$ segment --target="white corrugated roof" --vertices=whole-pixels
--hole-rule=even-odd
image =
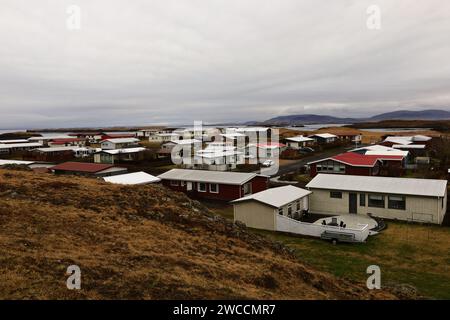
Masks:
[[[26,143],[29,141],[25,139],[14,139],[12,140],[0,140],[0,144],[19,143]]]
[[[140,140],[136,138],[110,138],[112,139],[107,139],[102,142],[106,141],[114,143],[128,143],[139,142]]]
[[[333,134],[327,133],[320,133],[318,134],[314,134],[310,136],[315,136],[320,137],[325,139],[330,138],[337,138],[337,136]]]
[[[300,135],[301,136],[297,136],[288,138],[285,139],[287,140],[296,142],[300,142],[313,141],[313,139]]]
[[[375,176],[360,176],[333,174],[318,174],[313,180],[306,185],[307,188],[318,189],[344,190],[349,191],[372,192],[376,193],[391,194],[413,195],[422,196],[436,196],[443,197],[445,194],[447,186],[447,180],[424,179],[404,178],[381,177]]]
[[[249,195],[239,199],[232,201],[232,203],[240,202],[244,201],[253,200],[261,202],[277,208],[297,200],[306,196],[313,192],[289,185],[286,186],[268,189],[254,194]]]
[[[65,146],[61,147],[54,147],[38,148],[37,150],[41,152],[50,152],[67,151],[73,151],[88,150],[90,149],[85,147],[71,146]]]
[[[404,151],[389,147],[381,145],[369,145],[371,146],[367,146],[351,150],[351,151],[355,151],[366,150],[366,155],[379,155],[381,156],[386,155],[401,156],[405,157],[408,156],[408,151]]]
[[[413,144],[407,145],[403,145],[399,144],[401,145],[393,145],[392,147],[395,149],[425,149],[426,147],[426,145],[417,145]]]
[[[15,164],[16,165],[29,165],[34,163],[33,161],[29,161],[13,160],[0,160],[0,166],[7,165]]]
[[[227,172],[213,171],[200,170],[178,169],[173,169],[158,176],[159,178],[169,180],[190,181],[197,182],[220,183],[225,184],[240,185],[245,183],[253,178],[258,175],[255,173]]]
[[[0,149],[18,148],[23,147],[39,147],[43,145],[39,143],[18,143],[16,144],[0,144]]]
[[[408,136],[389,136],[383,141],[386,142],[391,142],[397,144],[407,145],[412,143],[412,137]]]
[[[141,172],[130,173],[126,174],[112,176],[103,178],[106,182],[115,183],[113,184],[134,185],[140,185],[153,183],[158,182],[162,179],[160,179],[154,176],[141,171]]]
[[[65,135],[47,135],[49,136],[33,137],[28,138],[28,141],[34,141],[49,140],[66,139],[73,138],[73,136]]]
[[[186,145],[198,143],[202,143],[202,141],[197,139],[183,139],[181,140],[171,140],[170,142],[180,145]]]
[[[142,147],[138,147],[136,148],[131,148],[119,149],[105,150],[107,149],[100,151],[102,152],[110,154],[135,153],[141,152],[146,150],[146,149]]]

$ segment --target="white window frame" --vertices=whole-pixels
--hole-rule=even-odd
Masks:
[[[212,193],[218,194],[219,192],[219,184],[215,183],[210,183],[209,186],[209,192]],[[211,187],[214,185],[217,186],[216,191],[213,191]]]

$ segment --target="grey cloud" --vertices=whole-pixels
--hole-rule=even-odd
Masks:
[[[31,2],[22,0],[3,0],[0,15],[0,127],[48,127],[114,125],[141,125],[155,123],[183,123],[199,120],[210,122],[261,120],[280,115],[305,112],[322,114],[362,116],[398,108],[449,107],[450,57],[450,3],[444,0],[418,1],[397,0],[369,1],[309,1],[293,0],[267,1],[256,0],[162,1],[88,0],[62,1],[40,0]],[[79,5],[82,11],[82,30],[69,32],[66,27],[66,7],[71,4]],[[376,3],[381,7],[382,29],[378,31],[366,29],[366,7]]]

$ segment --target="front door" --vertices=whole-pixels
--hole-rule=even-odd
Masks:
[[[355,193],[349,193],[349,213],[354,214],[358,213],[357,212],[357,194]]]

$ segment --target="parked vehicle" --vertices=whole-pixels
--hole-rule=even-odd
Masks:
[[[274,161],[272,160],[267,160],[263,162],[262,165],[262,166],[267,167],[271,167],[274,163]]]

